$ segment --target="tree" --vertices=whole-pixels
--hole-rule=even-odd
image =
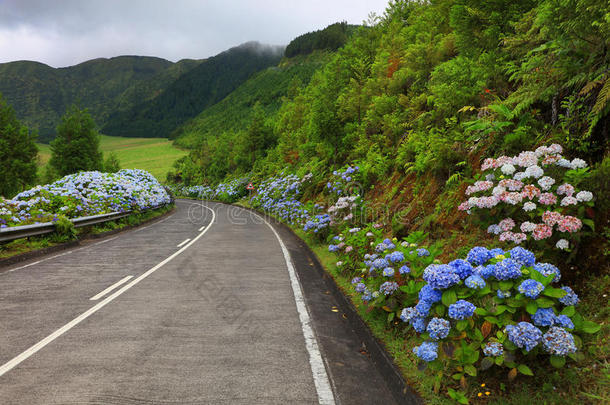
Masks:
[[[36,160],[38,151],[35,142],[35,136],[23,125],[18,121],[12,108],[4,100],[0,93],[0,194],[9,197],[22,190],[28,185],[34,182],[36,178]]]
[[[105,172],[112,173],[116,172],[120,170],[121,170],[121,166],[120,161],[117,156],[115,152],[110,152],[106,157],[103,164],[103,169]]]
[[[96,125],[91,116],[86,109],[82,110],[73,105],[68,110],[62,118],[62,122],[57,127],[57,136],[55,140],[51,142],[51,146],[52,154],[50,163],[60,176],[64,176],[70,174],[80,171],[95,170],[103,169],[103,165],[102,154],[99,150],[99,134],[96,129]]]

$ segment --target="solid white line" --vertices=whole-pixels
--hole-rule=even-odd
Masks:
[[[96,312],[134,286],[154,272],[169,262],[188,248],[207,232],[214,222],[215,218],[215,213],[210,207],[203,206],[213,212],[212,220],[204,230],[188,244],[179,250],[120,289],[82,314],[23,352],[0,367],[0,377],[34,354],[84,320]]]
[[[201,229],[200,227],[198,231],[201,232],[201,230],[205,227],[201,227]]]
[[[129,275],[104,290],[91,298],[89,299],[94,301],[99,299],[126,282],[131,279],[134,275]]]
[[[275,235],[281,247],[288,270],[290,280],[301,324],[306,346],[309,356],[309,360],[312,371],[314,382],[318,396],[319,404],[330,405],[334,405],[335,402],[329,379],[311,323],[310,317],[305,302],[300,284],[289,253],[278,233],[266,220],[255,214],[265,222]]]
[[[187,243],[192,239],[188,238],[176,246],[179,248],[182,247],[182,246]]]

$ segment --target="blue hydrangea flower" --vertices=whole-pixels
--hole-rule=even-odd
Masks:
[[[476,309],[476,306],[469,302],[464,300],[459,300],[455,303],[450,305],[448,310],[448,314],[450,318],[454,319],[459,320],[465,319],[471,317]]]
[[[372,295],[370,291],[367,289],[365,289],[362,294],[361,297],[362,301],[367,302],[371,300],[372,299]]]
[[[450,329],[450,321],[440,318],[435,317],[430,320],[427,326],[426,330],[429,334],[431,339],[436,340],[443,339],[448,336]]]
[[[542,332],[535,326],[528,322],[520,322],[516,325],[507,325],[506,330],[509,340],[515,344],[518,348],[525,348],[526,351],[530,351],[540,343],[542,336]]]
[[[386,259],[380,258],[373,261],[372,266],[373,267],[376,269],[381,269],[385,268],[389,266],[389,262]]]
[[[409,322],[418,317],[422,317],[422,313],[421,315],[416,308],[412,307],[408,307],[403,309],[401,313],[400,318],[403,322]]]
[[[399,286],[396,282],[387,281],[382,284],[381,285],[379,291],[385,295],[389,295],[393,293],[397,290]]]
[[[411,270],[410,269],[407,265],[404,265],[399,268],[399,272],[401,275],[408,274],[409,274]]]
[[[387,257],[384,257],[389,261],[393,263],[397,263],[403,261],[405,258],[403,253],[399,251],[395,251],[385,256]]]
[[[473,271],[473,274],[475,274],[479,276],[485,280],[489,278],[490,277],[495,275],[495,265],[493,264],[489,264],[485,266],[480,265],[476,267]]]
[[[517,262],[509,258],[507,258],[495,264],[494,272],[495,277],[499,280],[506,280],[518,278],[522,276],[521,270],[521,266]]]
[[[499,289],[497,291],[497,297],[501,299],[509,298],[511,295],[511,290],[503,291]]]
[[[579,302],[579,298],[577,294],[570,287],[566,286],[562,286],[561,289],[562,289],[568,293],[563,297],[562,297],[557,300],[564,305],[567,306],[577,305]]]
[[[332,244],[328,246],[328,251],[331,252],[336,252],[340,249],[338,245],[332,245]]]
[[[456,274],[461,278],[459,279],[464,279],[471,275],[473,271],[473,267],[472,266],[468,261],[461,259],[456,259],[449,263],[449,267],[450,265],[454,270]]]
[[[485,288],[486,284],[484,279],[478,275],[472,274],[474,275],[469,276],[465,281],[465,285],[470,288],[476,289],[480,289]]]
[[[395,272],[393,268],[391,267],[386,267],[383,271],[383,276],[387,277],[391,277],[394,276]]]
[[[554,355],[565,356],[576,351],[577,349],[575,344],[573,335],[562,328],[553,326],[547,331],[542,338],[543,346],[545,350]]]
[[[423,333],[426,330],[427,324],[424,317],[418,317],[413,319],[412,319],[410,323],[414,330],[419,333]]]
[[[532,299],[536,299],[540,293],[544,290],[544,285],[537,281],[532,279],[525,280],[519,285],[518,290],[519,292]]]
[[[351,282],[352,285],[360,283],[362,280],[362,278],[360,277],[354,277]]]
[[[566,329],[574,329],[574,325],[570,318],[568,316],[564,315],[560,315],[556,317],[555,322],[558,325]]]
[[[416,248],[417,255],[420,257],[426,257],[430,255],[430,253],[427,249],[423,248],[418,248],[417,250]]]
[[[494,257],[488,249],[484,247],[477,246],[471,249],[467,255],[467,261],[474,265],[482,265],[486,263],[490,258]]]
[[[561,276],[560,270],[555,266],[549,263],[538,263],[534,265],[534,269],[546,277],[550,275],[551,274],[555,274],[555,277],[553,278],[553,282],[557,282],[560,280]]]
[[[413,352],[421,359],[427,362],[434,361],[438,356],[438,343],[434,342],[424,342],[419,346],[413,347]]]
[[[534,253],[521,247],[518,246],[513,248],[509,251],[510,257],[518,263],[522,265],[527,267],[535,265],[535,257]]]
[[[416,306],[415,305],[415,309],[423,316],[427,316],[428,315],[433,303],[432,302],[420,300]]]
[[[441,289],[445,289],[450,287],[460,282],[460,277],[456,274],[451,266],[447,265],[435,264],[430,264],[424,271],[423,275],[423,279],[433,288]]]
[[[532,320],[536,326],[550,326],[554,325],[556,321],[556,317],[554,312],[552,308],[538,308],[536,312],[532,317]]]
[[[438,302],[441,301],[442,295],[442,291],[433,288],[429,285],[427,284],[422,287],[418,295],[421,302],[422,301],[426,301],[432,303]]]
[[[500,255],[505,255],[505,253],[503,249],[499,248],[494,248],[489,251],[491,255],[492,258],[497,256]]]
[[[502,356],[503,354],[503,347],[501,343],[497,342],[488,342],[483,349],[484,354],[485,356],[494,357]]]
[[[356,284],[355,289],[357,292],[362,293],[366,290],[366,286],[365,284],[360,282]]]

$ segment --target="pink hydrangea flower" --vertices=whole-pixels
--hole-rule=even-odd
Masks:
[[[513,179],[503,179],[498,183],[500,187],[507,189],[510,191],[516,191],[520,190],[523,186],[523,182]]]
[[[504,231],[508,231],[514,228],[515,226],[516,225],[514,220],[510,218],[506,218],[501,221],[500,221],[498,225]]]
[[[521,196],[522,194],[523,198],[527,198],[531,200],[536,197],[538,197],[541,193],[540,188],[539,190],[536,186],[529,184],[525,186],[524,186],[522,191],[521,192]]]
[[[565,196],[561,201],[561,206],[576,205],[578,202],[577,198],[570,196]]]
[[[582,227],[582,221],[578,218],[571,216],[563,216],[557,223],[559,231],[564,232],[569,232],[571,233],[579,231]]]
[[[539,197],[539,202],[544,205],[554,205],[557,201],[557,196],[552,193],[542,193]]]
[[[545,239],[551,236],[552,234],[552,228],[549,226],[545,224],[537,224],[535,228],[532,233],[532,237],[536,240],[540,240]]]
[[[574,193],[575,189],[571,184],[565,183],[558,187],[557,192],[558,195],[563,195],[570,196]]]
[[[553,211],[547,211],[542,215],[542,219],[544,223],[551,227],[558,223],[563,217],[560,213]]]

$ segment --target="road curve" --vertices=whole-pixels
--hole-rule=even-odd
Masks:
[[[393,403],[394,399],[371,360],[358,352],[360,341],[331,311],[332,300],[321,291],[312,295],[302,290],[290,256],[299,255],[294,245],[255,214],[223,204],[178,200],[175,213],[158,222],[61,253],[0,269],[0,404],[230,404]],[[328,316],[310,318],[312,304],[328,306]]]

